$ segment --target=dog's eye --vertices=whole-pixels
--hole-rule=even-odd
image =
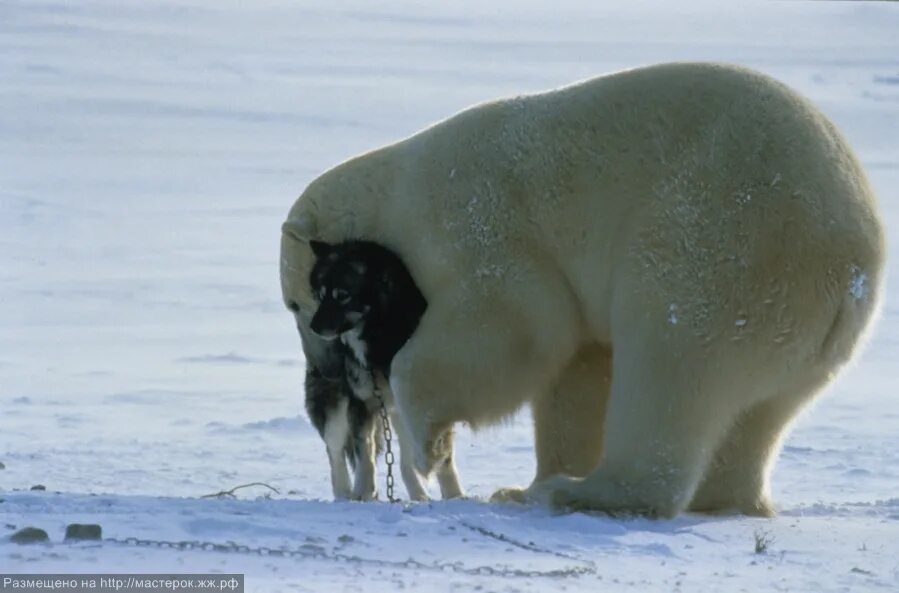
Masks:
[[[291,311],[295,313],[299,312],[299,306],[296,302],[292,301],[291,301],[287,304],[287,308]]]
[[[341,304],[345,304],[349,302],[352,296],[346,290],[340,289],[334,289],[331,296]]]

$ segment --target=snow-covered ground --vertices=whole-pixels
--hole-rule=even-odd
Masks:
[[[46,529],[53,543],[26,547],[0,541],[0,572],[246,572],[248,591],[541,590],[618,591],[899,591],[899,413],[894,392],[899,352],[899,260],[893,256],[881,322],[861,360],[798,422],[777,466],[773,487],[783,513],[775,520],[686,515],[674,521],[620,520],[466,501],[407,506],[332,502],[322,443],[302,412],[302,362],[295,330],[279,299],[278,228],[297,193],[319,172],[355,153],[395,140],[477,101],[555,86],[615,69],[678,59],[728,60],[762,69],[806,93],[840,126],[857,150],[878,192],[889,233],[899,235],[899,5],[888,3],[731,3],[465,2],[452,3],[237,1],[6,0],[0,4],[0,463],[0,537],[26,525]],[[534,465],[527,412],[508,425],[458,438],[459,468],[469,493],[482,499],[498,487],[529,482]],[[66,523],[101,523],[106,537],[225,542],[296,549],[301,557],[283,558],[199,550],[184,551],[114,544],[61,544]],[[236,501],[198,498],[254,480],[279,488],[269,499],[263,487],[240,490]],[[754,554],[755,533],[771,536],[767,554]]]

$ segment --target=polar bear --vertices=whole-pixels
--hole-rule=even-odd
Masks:
[[[525,491],[500,491],[500,497],[539,500],[559,507],[670,517],[682,511],[736,510],[755,515],[771,515],[768,476],[788,424],[850,358],[877,308],[886,246],[874,196],[858,161],[839,132],[813,105],[783,84],[752,70],[723,64],[672,63],[623,71],[547,92],[477,105],[395,144],[356,157],[315,178],[294,204],[282,229],[282,278],[286,300],[308,307],[309,239],[337,242],[351,238],[377,241],[401,255],[430,305],[417,330],[394,359],[390,383],[415,449],[416,464],[426,476],[439,461],[441,436],[457,421],[477,426],[496,423],[530,403],[534,417],[538,476]]]

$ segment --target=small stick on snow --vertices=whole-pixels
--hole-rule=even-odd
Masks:
[[[255,486],[263,486],[270,489],[277,494],[281,493],[275,488],[265,483],[259,482],[250,483],[239,485],[229,490],[223,490],[217,493],[204,495],[200,498],[219,498],[228,496],[235,497],[235,492],[239,489]]]

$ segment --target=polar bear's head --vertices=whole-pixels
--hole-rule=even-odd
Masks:
[[[311,244],[320,241],[337,236],[338,240],[351,235],[352,224],[346,233],[334,233],[334,220],[332,208],[327,209],[324,217],[320,216],[321,193],[310,191],[311,187],[296,201],[286,221],[282,224],[280,270],[282,293],[285,305],[296,312],[298,309],[310,314],[316,306],[309,281],[311,271],[315,262],[315,258]],[[318,224],[318,219],[324,219],[324,224]]]
[[[383,215],[382,206],[394,174],[383,151],[376,151],[350,160],[330,170],[311,182],[294,204],[282,226],[281,255],[281,282],[285,305],[296,305],[304,311],[312,311],[315,307],[308,277],[315,260],[309,242],[315,240],[333,244],[354,239],[379,239],[380,219]]]

